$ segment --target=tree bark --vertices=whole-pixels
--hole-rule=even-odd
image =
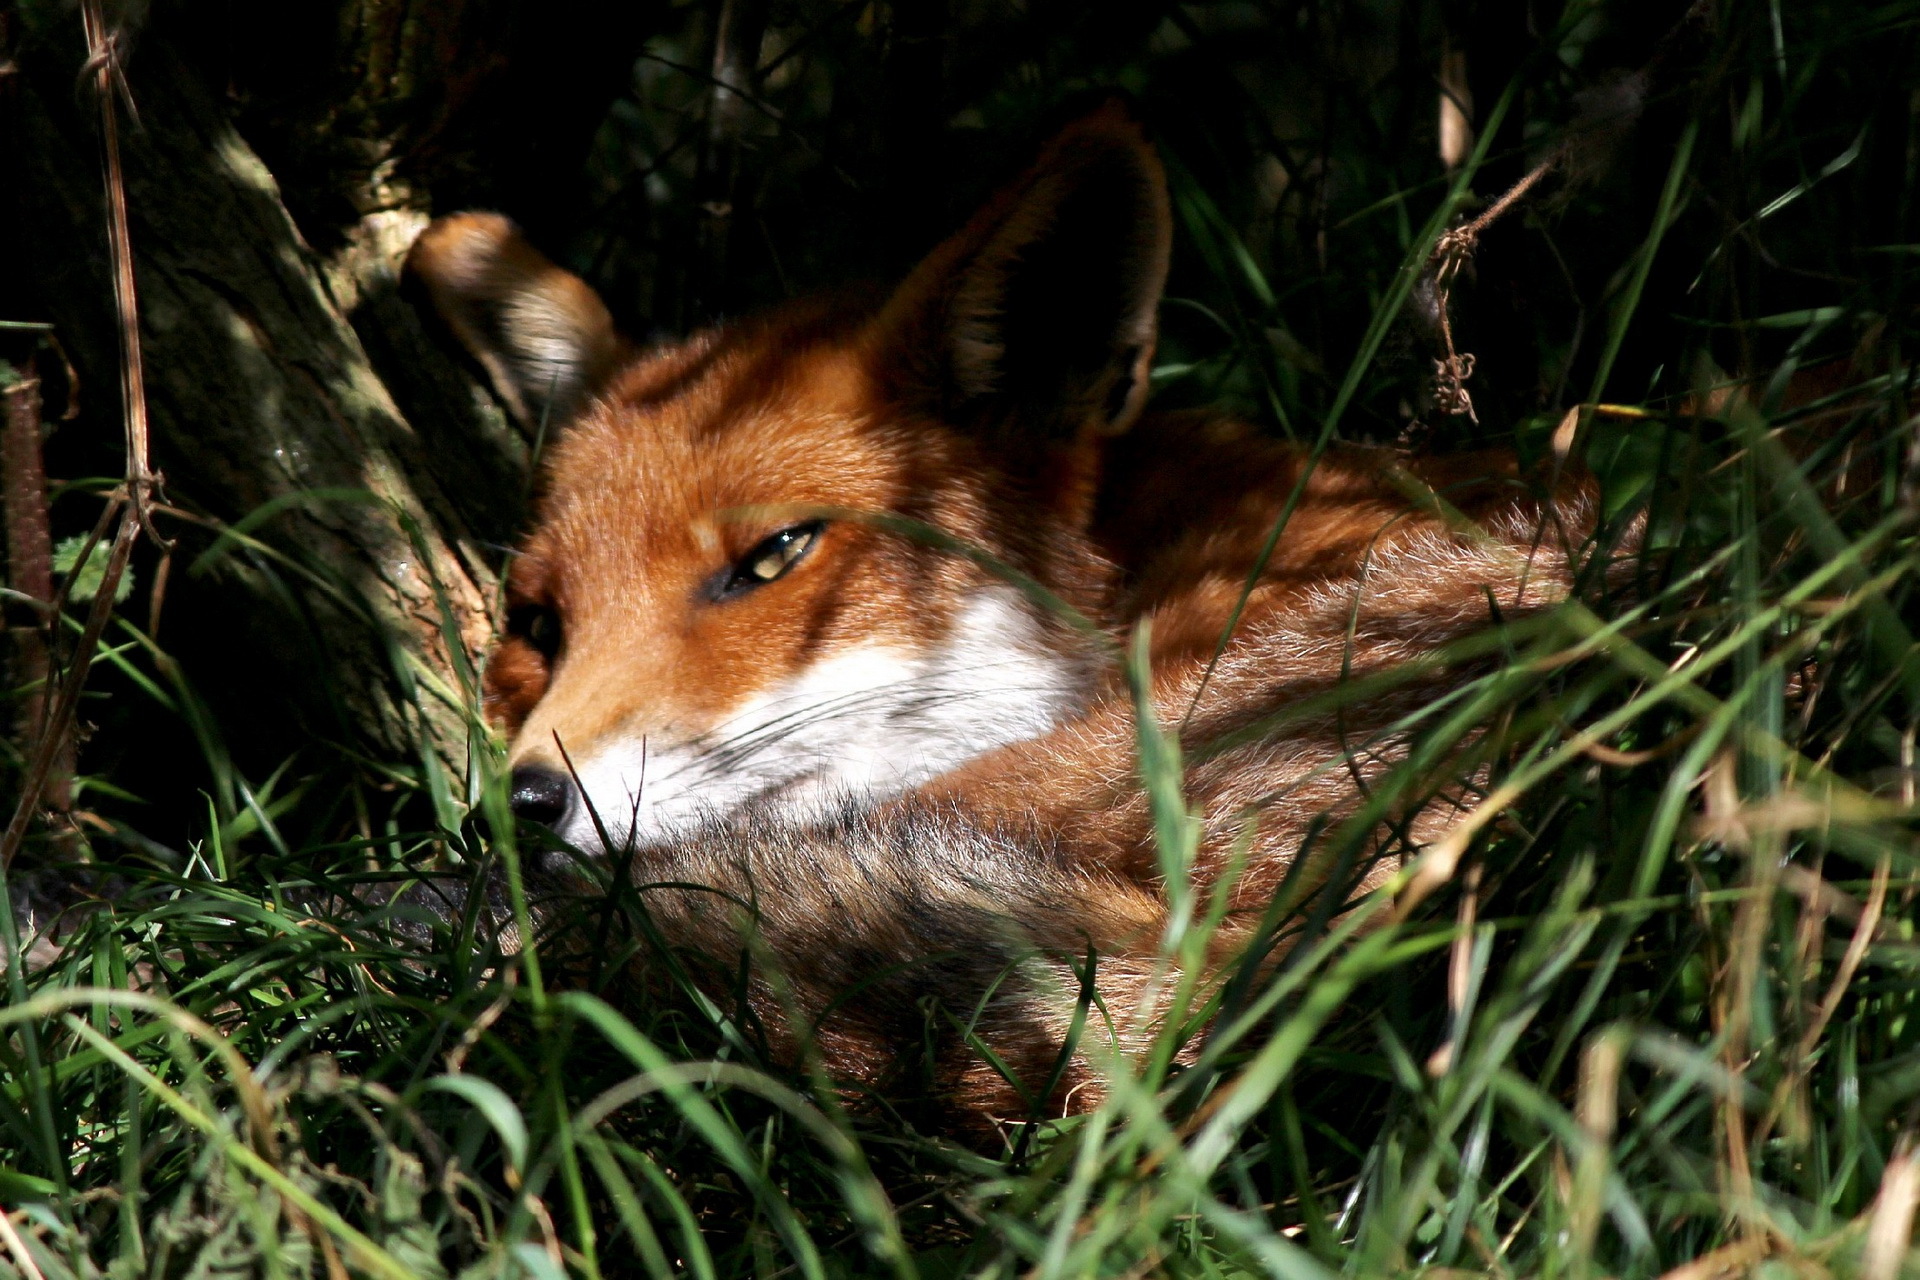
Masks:
[[[426,12],[395,0],[349,0],[301,8],[311,36],[257,59],[266,24],[241,5],[216,29],[195,5],[161,5],[122,53],[137,121],[123,140],[156,459],[170,501],[218,526],[245,525],[258,547],[230,540],[192,562],[220,620],[169,632],[191,670],[252,670],[260,683],[244,699],[265,736],[320,735],[389,760],[418,749],[459,768],[469,759],[474,661],[490,640],[502,545],[513,537],[526,491],[530,444],[399,292],[398,265],[442,190],[450,207],[512,192],[512,182],[481,182],[493,146],[509,146],[535,126],[486,127],[518,108],[499,88],[510,63],[525,86],[528,63],[514,43],[538,20],[527,0],[465,0]],[[27,303],[55,325],[87,387],[112,388],[117,360],[103,234],[98,143],[87,97],[73,88],[84,54],[77,20],[62,6],[23,3],[13,132],[33,179],[20,189]],[[620,78],[574,75],[569,91],[536,98],[520,111],[577,134],[547,145],[547,169],[578,168],[554,155],[584,145]],[[616,40],[581,41],[583,18],[560,20],[546,47],[563,50],[571,38],[610,66],[630,61],[645,24],[629,14]],[[95,391],[80,429],[113,442],[111,395]],[[291,177],[285,188],[240,130],[244,122]],[[187,528],[186,557],[208,547]]]
[[[4,614],[14,615],[7,628],[6,671],[10,687],[23,691],[14,719],[12,741],[24,759],[45,729],[53,671],[48,642],[50,630],[47,612],[55,598],[52,570],[52,547],[47,515],[47,488],[42,456],[41,387],[31,355],[20,365],[0,360],[0,507],[4,507],[6,582],[22,598],[17,606],[10,600]],[[71,738],[59,744],[41,796],[42,809],[64,816],[72,805],[73,752]]]

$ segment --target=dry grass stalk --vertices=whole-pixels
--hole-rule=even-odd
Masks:
[[[1756,1131],[1756,1143],[1763,1142],[1798,1090],[1803,1089],[1822,1038],[1878,931],[1888,894],[1891,868],[1890,856],[1883,855],[1875,870],[1867,903],[1860,913],[1853,934],[1821,1002],[1802,1034],[1786,1073],[1776,1088],[1767,1112]],[[1824,918],[1822,912],[1812,911],[1815,918]]]
[[[151,525],[149,507],[158,486],[158,476],[150,469],[148,417],[139,329],[137,294],[128,222],[124,172],[120,151],[116,96],[128,96],[119,57],[119,33],[107,28],[99,0],[82,0],[82,17],[90,56],[84,70],[92,75],[100,109],[108,210],[109,248],[113,271],[116,313],[121,337],[121,381],[127,452],[126,481],[133,517],[158,541]]]
[[[1610,1146],[1617,1126],[1619,1081],[1626,1048],[1626,1035],[1618,1028],[1600,1033],[1588,1045],[1581,1059],[1575,1118],[1587,1140],[1577,1154],[1571,1192],[1571,1242],[1574,1255],[1582,1267],[1590,1261],[1604,1207],[1606,1180],[1610,1164]]]
[[[1747,1274],[1771,1253],[1771,1243],[1766,1236],[1751,1236],[1720,1247],[1665,1273],[1659,1280],[1717,1280]]]
[[[1430,1056],[1426,1064],[1428,1074],[1436,1079],[1445,1075],[1452,1065],[1461,1016],[1465,1008],[1472,979],[1472,957],[1479,904],[1481,869],[1477,863],[1468,868],[1464,880],[1455,935],[1450,948],[1447,991],[1449,1011],[1454,1021],[1454,1030]]]
[[[0,1211],[0,1242],[19,1268],[21,1274],[31,1280],[44,1280],[44,1276],[17,1230],[11,1216]]]
[[[1861,1257],[1860,1274],[1863,1280],[1896,1280],[1909,1248],[1916,1208],[1920,1206],[1920,1155],[1909,1136],[1903,1139],[1888,1163],[1878,1193],[1868,1216],[1866,1239]]]
[[[80,696],[99,641],[112,612],[117,589],[141,529],[152,531],[147,509],[158,483],[150,467],[144,382],[140,360],[139,327],[126,208],[124,174],[120,160],[115,93],[125,93],[117,62],[115,34],[107,29],[99,0],[83,0],[82,10],[95,86],[100,102],[109,214],[109,250],[115,278],[115,298],[122,339],[122,388],[127,457],[126,483],[111,503],[95,533],[96,542],[115,513],[119,517],[101,581],[70,665],[49,703],[44,728],[30,758],[14,812],[0,843],[0,869],[10,865],[18,852],[55,768],[61,744],[70,738]],[[90,540],[79,561],[84,564],[94,547]]]

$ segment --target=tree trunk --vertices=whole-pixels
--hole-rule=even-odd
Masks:
[[[157,468],[173,505],[260,540],[214,543],[175,520],[203,596],[167,639],[202,679],[249,672],[246,704],[267,736],[321,735],[389,760],[419,747],[458,769],[468,759],[474,661],[490,639],[502,548],[519,525],[531,445],[399,292],[398,264],[435,202],[504,204],[536,225],[554,210],[554,174],[572,171],[645,32],[644,5],[583,32],[591,15],[540,21],[527,0],[465,0],[434,7],[430,21],[395,0],[296,6],[312,28],[293,41],[246,6],[161,5],[122,52],[137,123],[123,140]],[[77,18],[63,6],[21,3],[13,132],[32,178],[16,192],[24,244],[7,310],[52,320],[88,391],[79,430],[114,445],[115,342],[93,101],[74,87],[85,53]],[[203,626],[210,599],[220,621]]]

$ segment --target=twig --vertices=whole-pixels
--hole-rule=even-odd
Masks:
[[[123,513],[110,553],[99,593],[94,598],[73,662],[51,701],[40,738],[33,752],[12,819],[0,843],[0,871],[11,866],[45,790],[60,745],[71,733],[81,693],[97,644],[112,612],[114,589],[123,573],[141,526],[128,508]]]
[[[1436,244],[1433,260],[1437,261],[1458,247],[1464,253],[1471,253],[1479,236],[1530,192],[1563,158],[1564,151],[1556,150],[1520,180],[1483,212],[1470,222],[1443,234]]]
[[[0,1210],[0,1239],[4,1240],[5,1249],[14,1259],[22,1274],[32,1280],[44,1280],[44,1273],[40,1270],[16,1229],[9,1214]]]
[[[93,73],[101,111],[109,223],[108,247],[115,280],[115,299],[122,340],[121,366],[127,465],[126,481],[102,515],[102,529],[115,513],[119,518],[104,572],[72,660],[47,708],[11,819],[0,841],[0,872],[12,865],[40,802],[61,743],[70,734],[97,645],[114,608],[115,594],[141,530],[165,546],[150,522],[149,509],[159,478],[150,470],[146,407],[123,172],[119,151],[115,93],[126,91],[117,63],[116,36],[107,30],[99,0],[82,0],[82,18],[89,49],[88,69]]]
[[[1440,236],[1429,261],[1434,276],[1435,304],[1445,355],[1435,361],[1435,407],[1449,416],[1465,416],[1477,424],[1478,418],[1465,385],[1475,369],[1475,355],[1456,351],[1450,323],[1450,293],[1455,278],[1475,250],[1479,235],[1522,200],[1562,160],[1565,150],[1556,150],[1473,220]]]
[[[1819,1007],[1802,1034],[1795,1056],[1776,1088],[1765,1115],[1756,1130],[1755,1145],[1763,1143],[1786,1108],[1794,1091],[1810,1073],[1813,1055],[1825,1030],[1835,1014],[1871,944],[1876,938],[1889,890],[1891,865],[1889,855],[1883,854],[1874,873],[1867,903],[1861,911],[1853,934]]]
[[[155,543],[165,543],[151,524],[149,508],[160,478],[149,467],[149,432],[138,321],[138,309],[116,109],[116,92],[132,104],[119,61],[118,33],[107,30],[99,0],[82,0],[82,18],[89,50],[87,69],[93,76],[100,105],[108,215],[109,246],[122,347],[121,375],[127,444],[126,482],[133,516]]]

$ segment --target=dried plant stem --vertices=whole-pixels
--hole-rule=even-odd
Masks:
[[[1868,899],[1858,918],[1854,932],[1823,998],[1803,1033],[1788,1069],[1777,1085],[1767,1111],[1756,1130],[1755,1145],[1764,1143],[1796,1091],[1804,1087],[1820,1042],[1878,932],[1890,885],[1891,859],[1884,854],[1874,872]]]
[[[1559,163],[1564,153],[1558,150],[1536,166],[1475,219],[1440,236],[1429,262],[1434,276],[1435,305],[1445,355],[1435,360],[1435,405],[1442,412],[1451,416],[1464,416],[1477,423],[1477,414],[1465,385],[1475,369],[1475,355],[1456,351],[1450,323],[1450,294],[1454,280],[1475,249],[1480,234],[1513,208]]]
[[[104,572],[73,657],[46,706],[42,729],[33,747],[12,818],[0,840],[0,870],[10,866],[42,801],[64,742],[70,741],[80,697],[100,638],[111,615],[117,589],[141,529],[152,532],[148,509],[157,481],[150,468],[144,380],[141,366],[137,306],[115,106],[115,92],[121,91],[115,35],[107,29],[99,0],[82,0],[82,17],[89,49],[89,63],[100,104],[108,214],[109,252],[114,275],[116,308],[122,340],[121,366],[127,465],[125,485],[103,515],[101,530],[116,513],[118,518]]]
[[[1750,1033],[1752,1029],[1754,992],[1761,974],[1768,919],[1779,884],[1783,852],[1780,834],[1769,832],[1755,839],[1749,852],[1747,892],[1742,895],[1735,911],[1727,956],[1718,978],[1713,1003],[1716,1032],[1722,1040],[1722,1060],[1731,1079],[1743,1079],[1751,1063]],[[1730,1215],[1744,1235],[1760,1231],[1751,1152],[1757,1147],[1738,1094],[1730,1089],[1721,1099],[1721,1119],[1725,1149],[1724,1163],[1718,1170]],[[1730,754],[1723,754],[1717,769],[1722,785],[1730,788],[1734,765]]]
[[[32,602],[37,616],[9,629],[12,683],[25,690],[16,718],[14,735],[24,755],[33,752],[46,732],[52,687],[50,636],[55,597],[52,573],[51,540],[41,439],[42,410],[39,379],[28,372],[0,390],[5,415],[0,421],[0,487],[5,515],[5,547],[9,587]],[[73,751],[70,736],[53,743],[42,798],[49,809],[63,813],[71,806]]]
[[[132,515],[149,534],[159,540],[150,523],[149,508],[158,479],[149,466],[149,433],[136,292],[116,110],[116,91],[125,92],[118,60],[118,35],[106,28],[99,0],[83,0],[81,9],[89,51],[87,70],[93,75],[100,106],[108,218],[109,247],[122,349],[121,376],[127,450],[126,479]]]
[[[1447,990],[1448,1009],[1452,1019],[1447,1037],[1428,1059],[1425,1067],[1431,1077],[1438,1079],[1451,1069],[1458,1039],[1464,1032],[1463,1020],[1472,983],[1472,959],[1479,905],[1481,869],[1477,863],[1468,867],[1460,900],[1455,934],[1450,950]]]
[[[1916,1151],[1913,1134],[1902,1135],[1886,1167],[1877,1196],[1867,1215],[1867,1230],[1861,1256],[1859,1274],[1865,1280],[1897,1280],[1910,1247],[1916,1206],[1920,1206],[1920,1151]]]
[[[19,849],[49,781],[62,742],[70,740],[81,693],[98,641],[112,612],[114,588],[122,575],[141,526],[128,509],[123,507],[99,593],[95,596],[72,662],[53,695],[42,732],[31,757],[12,819],[0,843],[0,869],[10,866]]]

